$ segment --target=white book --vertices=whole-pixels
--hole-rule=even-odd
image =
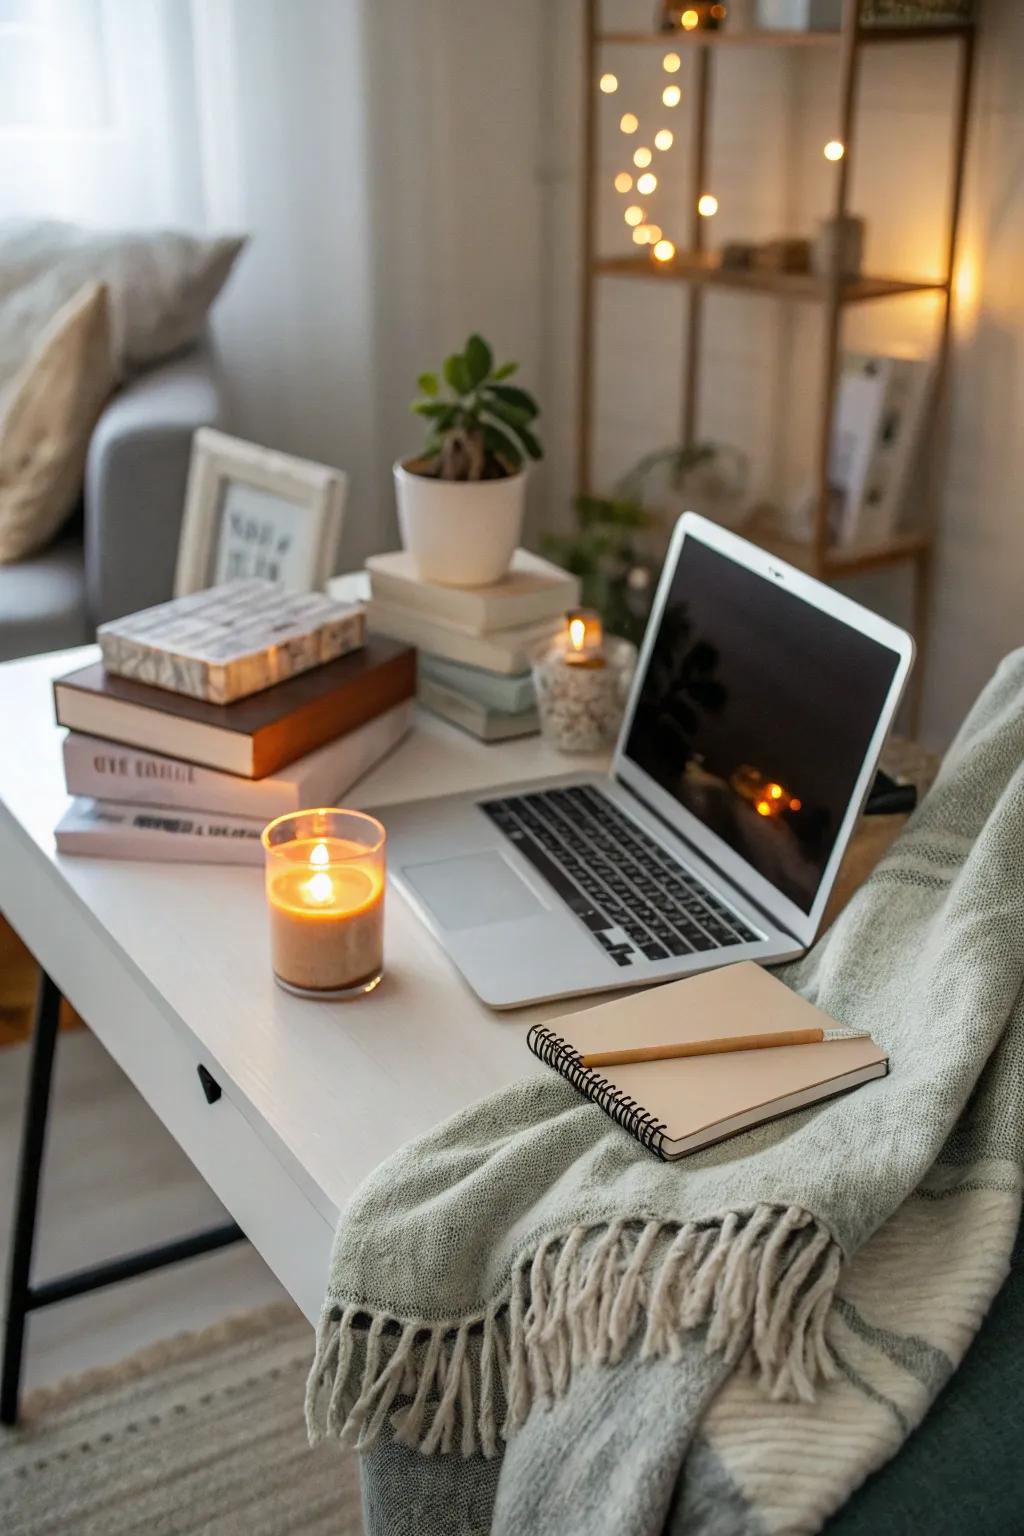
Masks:
[[[265,821],[177,808],[150,807],[76,797],[54,831],[57,853],[139,861],[263,865],[263,853],[260,837]]]
[[[63,749],[67,788],[70,795],[142,805],[156,805],[259,818],[263,823],[291,811],[332,804],[400,742],[412,725],[413,700],[406,700],[361,726],[262,779],[253,780],[171,757],[72,731],[65,738]]]
[[[851,543],[852,530],[856,525],[881,427],[889,384],[891,358],[848,354],[843,359],[838,385],[829,466],[830,485],[839,497],[838,515],[834,533],[839,544]]]
[[[514,555],[508,573],[498,583],[474,588],[460,588],[424,581],[417,576],[414,558],[407,550],[373,556],[367,560],[372,595],[376,599],[423,613],[465,633],[477,635],[509,629],[554,617],[580,605],[579,579],[548,561],[521,548]]]
[[[428,678],[420,678],[418,685],[418,700],[424,708],[486,742],[499,742],[537,733],[540,729],[538,710],[533,708],[514,713],[495,710]]]
[[[928,416],[934,399],[934,368],[932,360],[915,356],[894,356],[888,359],[888,386],[878,433],[860,504],[850,522],[847,543],[868,546],[882,543],[896,533],[903,522],[917,459],[925,433]]]
[[[564,628],[564,616],[560,614],[534,624],[497,631],[489,635],[472,635],[446,625],[436,618],[373,598],[367,606],[367,624],[371,631],[400,641],[449,660],[507,675],[521,674],[529,669],[536,653]]]

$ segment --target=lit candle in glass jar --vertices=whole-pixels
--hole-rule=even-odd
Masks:
[[[282,987],[299,995],[327,999],[346,999],[373,990],[382,975],[386,833],[380,822],[361,813],[332,809],[298,812],[278,818],[264,830],[266,893],[270,918],[273,970]]]
[[[603,668],[606,663],[603,645],[603,632],[601,618],[595,610],[580,610],[569,611],[566,617],[566,639],[565,660],[567,664],[592,668]]]

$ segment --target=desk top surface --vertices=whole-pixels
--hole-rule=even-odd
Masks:
[[[129,862],[56,855],[52,830],[67,806],[61,754],[62,732],[54,723],[50,680],[99,655],[90,647],[0,665],[0,909],[20,932],[20,890],[27,860],[40,863],[51,880],[52,924],[31,944],[44,968],[73,978],[73,957],[62,954],[61,904],[76,904],[90,913],[94,964],[131,967],[157,999],[170,1026],[186,1031],[220,1070],[227,1092],[331,1223],[357,1183],[399,1146],[480,1097],[539,1067],[524,1046],[528,1023],[584,1005],[571,1001],[498,1015],[479,1002],[394,887],[387,896],[385,980],[375,994],[351,1004],[314,1003],[291,997],[275,985],[271,971],[261,869]],[[601,766],[595,758],[565,758],[535,737],[489,747],[430,716],[420,715],[414,733],[350,793],[352,804],[375,807],[428,795],[451,793]]]

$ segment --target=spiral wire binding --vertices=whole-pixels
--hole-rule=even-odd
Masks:
[[[539,1058],[557,1071],[588,1098],[595,1102],[612,1118],[658,1157],[666,1161],[663,1146],[666,1123],[658,1121],[634,1099],[620,1090],[594,1069],[583,1066],[580,1054],[549,1027],[534,1025],[528,1033],[528,1045]]]

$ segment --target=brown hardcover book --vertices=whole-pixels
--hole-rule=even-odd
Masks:
[[[70,729],[253,779],[264,777],[321,746],[353,730],[415,694],[415,653],[408,647],[385,639],[373,639],[361,650],[291,678],[267,690],[227,705],[216,705],[104,672],[102,662],[88,666],[54,681],[57,722]]]

